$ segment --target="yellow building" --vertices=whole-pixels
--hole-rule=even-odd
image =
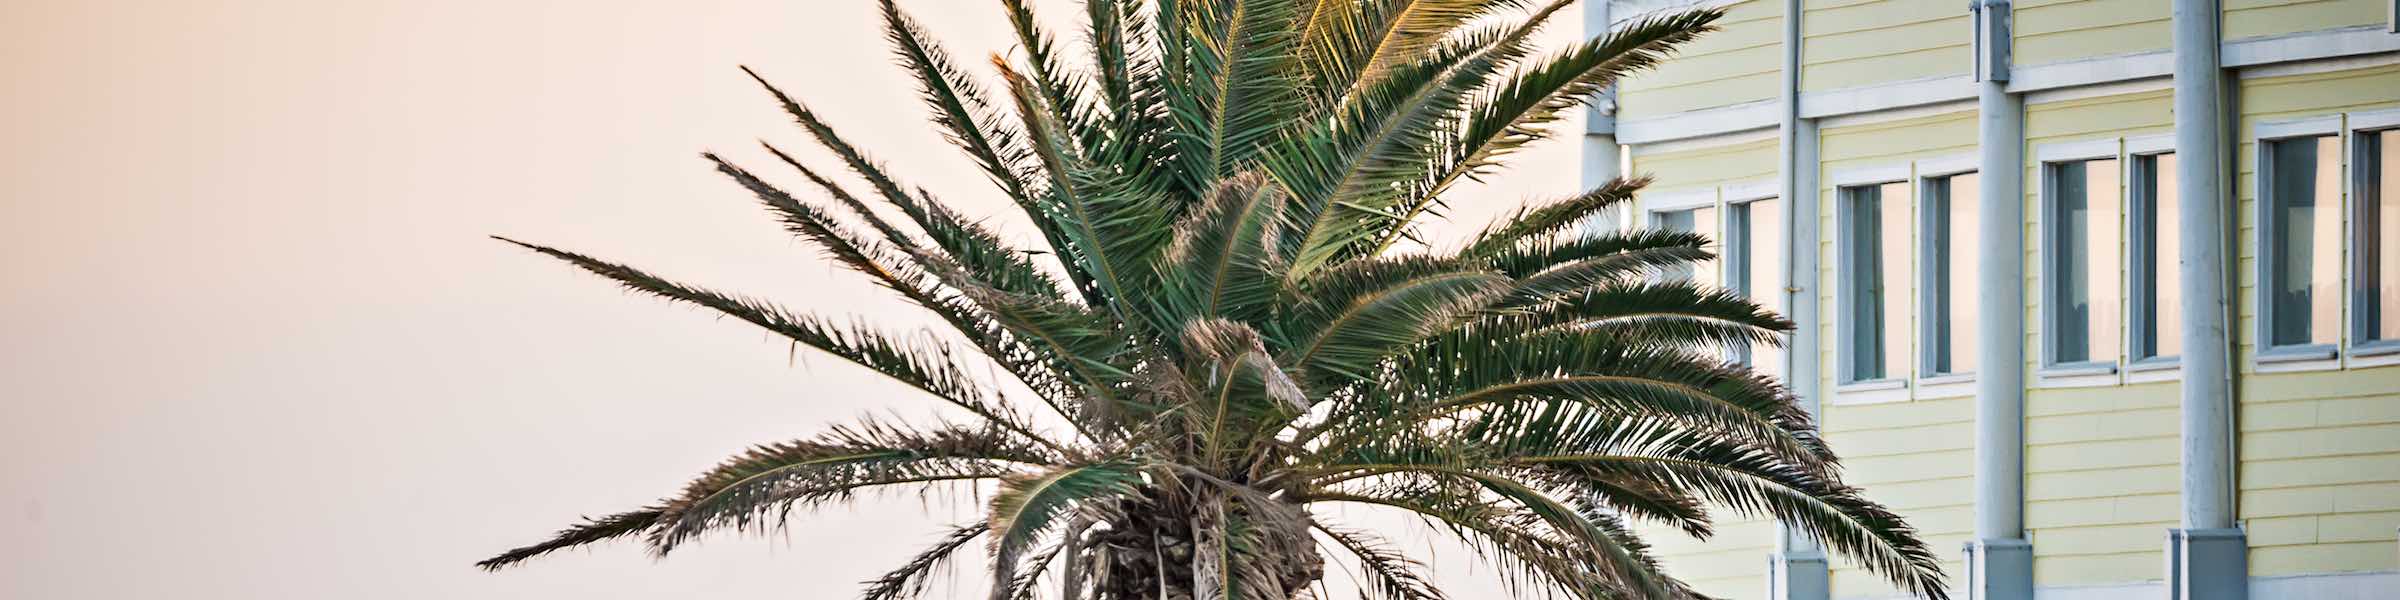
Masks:
[[[1786,310],[1801,324],[1787,352],[1757,351],[1749,359],[1787,373],[1859,486],[1904,514],[1938,548],[1963,548],[1948,565],[1960,598],[2400,598],[2400,167],[2400,0],[1750,0],[1702,2],[1730,9],[1723,26],[1660,69],[1624,82],[1596,114],[1585,140],[1587,182],[1633,171],[1658,178],[1621,223],[1686,228],[1718,236],[1722,260],[1698,273]],[[1710,593],[1733,598],[1890,598],[1898,592],[1757,519],[1724,523],[1711,541],[1656,536],[1671,570]],[[1618,0],[1589,6],[1588,30],[1695,3],[1691,0]]]

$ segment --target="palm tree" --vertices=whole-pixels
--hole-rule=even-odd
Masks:
[[[894,176],[796,99],[758,79],[800,125],[869,186],[857,194],[777,148],[767,149],[814,184],[818,193],[804,199],[710,153],[715,168],[750,190],[791,232],[955,329],[942,340],[908,338],[666,278],[571,251],[519,243],[638,291],[718,311],[876,372],[961,409],[961,421],[922,427],[876,420],[756,448],[724,462],[657,504],[585,522],[479,564],[493,570],[556,550],[639,535],[658,556],[711,531],[775,530],[793,510],[840,504],[863,492],[974,482],[993,484],[986,518],[962,524],[899,569],[867,583],[866,598],[916,597],[949,556],[980,542],[992,555],[992,598],[1028,598],[1055,585],[1064,599],[1294,598],[1308,595],[1327,567],[1322,553],[1349,557],[1370,597],[1443,598],[1420,564],[1372,532],[1330,522],[1314,511],[1341,502],[1417,514],[1479,551],[1516,593],[1591,598],[1683,598],[1698,594],[1660,569],[1632,528],[1642,523],[1707,537],[1714,509],[1778,518],[1914,595],[1945,596],[1938,561],[1903,520],[1846,484],[1807,415],[1775,380],[1724,358],[1737,348],[1774,343],[1792,324],[1739,295],[1658,274],[1709,256],[1706,239],[1686,233],[1578,227],[1630,198],[1647,180],[1624,180],[1522,210],[1455,249],[1423,250],[1412,234],[1460,182],[1494,174],[1505,156],[1549,135],[1564,113],[1621,76],[1652,66],[1721,17],[1713,9],[1646,15],[1599,39],[1538,53],[1531,36],[1568,2],[1506,0],[1089,0],[1088,56],[1069,60],[1023,0],[1001,0],[1023,55],[992,60],[1005,85],[994,100],[890,0],[882,1],[887,35],[942,129],[1028,218],[1047,248],[1021,249]]]

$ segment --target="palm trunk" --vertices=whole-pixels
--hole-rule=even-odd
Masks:
[[[1229,540],[1221,539],[1225,515],[1223,511],[1183,507],[1179,510],[1164,509],[1161,502],[1124,507],[1124,517],[1095,528],[1074,562],[1085,562],[1091,600],[1219,600],[1227,597]],[[1253,531],[1243,551],[1263,554],[1243,558],[1256,569],[1234,571],[1238,576],[1270,579],[1283,598],[1294,598],[1323,576],[1323,562],[1303,521],[1254,519],[1244,524],[1267,529]]]

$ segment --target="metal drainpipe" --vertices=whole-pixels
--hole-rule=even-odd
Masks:
[[[1616,138],[1617,92],[1613,85],[1602,91],[1586,112],[1587,119],[1582,149],[1581,180],[1584,190],[1596,188],[1622,176],[1623,150]],[[1613,28],[1610,0],[1592,0],[1585,3],[1583,29],[1586,38],[1597,38],[1608,34]],[[1615,228],[1621,219],[1616,213],[1622,209],[1612,209],[1595,218],[1591,227]]]
[[[1966,544],[1965,596],[1972,600],[2031,600],[2033,593],[2031,546],[2025,538],[2023,514],[2023,449],[2025,362],[2024,165],[2023,100],[2006,89],[2012,57],[2012,4],[2007,0],[1974,0],[1969,6],[1974,38],[1974,74],[1978,84],[1979,204],[1978,292],[1988,304],[1978,317],[1978,353],[1982,356],[1976,386],[1975,539]]]
[[[1793,322],[1799,324],[1792,336],[1786,372],[1787,383],[1808,414],[1821,419],[1818,292],[1818,139],[1816,122],[1799,117],[1804,5],[1801,0],[1784,1],[1784,21],[1780,140],[1779,144],[1781,196],[1787,201],[1786,230],[1790,232],[1786,276],[1787,305]],[[1825,600],[1831,593],[1827,561],[1818,541],[1786,524],[1779,526],[1778,552],[1770,561],[1770,597],[1782,600]]]
[[[2182,295],[2181,416],[2181,529],[2170,530],[2167,544],[2169,597],[2175,599],[2239,600],[2247,597],[2246,539],[2235,520],[2232,476],[2233,396],[2227,254],[2227,155],[2219,2],[2215,0],[2174,0],[2172,7],[2175,137],[2179,185]]]

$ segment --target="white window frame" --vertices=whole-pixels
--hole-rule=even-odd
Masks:
[[[1934,215],[1928,203],[1932,181],[1963,175],[1979,173],[1979,156],[1975,154],[1959,154],[1917,161],[1912,181],[1916,219],[1914,227],[1916,269],[1912,270],[1916,279],[1915,368],[1919,399],[1962,397],[1974,394],[1975,371],[1934,374],[1932,367],[1934,342],[1930,325],[1935,322],[1932,312],[1937,301],[1933,275],[1934,259],[1932,246],[1927,242],[1934,226]],[[1977,248],[1952,248],[1952,269],[1974,268]],[[1969,320],[1980,326],[1980,320],[1967,316]],[[1952,315],[1952,321],[1958,321],[1962,315]],[[1962,215],[1952,214],[1954,222]],[[1965,215],[1971,222],[1975,215]]]
[[[1852,229],[1845,189],[1912,181],[1912,166],[1907,163],[1835,171],[1827,179],[1834,208],[1834,309],[1831,320],[1835,330],[1834,392],[1830,403],[1844,405],[1907,401],[1911,396],[1910,386],[1915,374],[1917,360],[1906,361],[1910,366],[1905,373],[1887,373],[1879,379],[1850,381],[1849,376],[1853,371],[1851,347],[1855,342],[1848,321],[1852,299],[1840,282],[1846,273],[1849,242],[1856,233]],[[1912,222],[1910,227],[1913,239],[1916,224]],[[1917,339],[1913,329],[1907,339]],[[1916,202],[1912,188],[1911,205]],[[1905,272],[1915,273],[1913,267]]]
[[[2400,339],[2364,341],[2363,323],[2359,322],[2359,304],[2368,301],[2368,290],[2358,289],[2361,239],[2373,225],[2359,219],[2366,206],[2358,200],[2364,197],[2366,187],[2376,182],[2367,181],[2366,170],[2357,167],[2365,158],[2365,144],[2361,143],[2362,136],[2400,129],[2400,108],[2349,113],[2346,117],[2344,138],[2348,141],[2344,151],[2347,168],[2344,179],[2349,184],[2345,194],[2347,225],[2344,229],[2344,295],[2345,311],[2342,338],[2344,366],[2356,368],[2400,364]],[[2386,147],[2381,150],[2388,153],[2400,150]],[[2400,243],[2400,240],[2383,240],[2383,243]],[[2394,173],[2383,173],[2383,177],[2394,177]],[[2400,8],[2400,0],[2394,0],[2394,5]],[[2386,315],[2391,319],[2400,315]]]
[[[1718,207],[1718,190],[1716,186],[1680,189],[1653,194],[1644,194],[1640,200],[1639,220],[1634,227],[1644,229],[1657,229],[1661,227],[1663,214],[1697,209]],[[1722,247],[1722,210],[1712,211],[1712,217],[1718,221],[1718,235],[1711,239],[1711,243],[1717,245],[1720,254]],[[1706,285],[1721,285],[1720,281],[1699,281],[1695,276],[1694,281]],[[1720,267],[1717,277],[1721,281],[1723,275]],[[1695,222],[1694,227],[1700,227],[1701,223]]]
[[[2334,136],[2344,145],[2343,157],[2346,164],[2349,155],[2342,114],[2293,120],[2261,123],[2254,126],[2251,144],[2255,170],[2253,179],[2254,215],[2252,243],[2255,249],[2253,295],[2254,317],[2251,362],[2255,372],[2286,372],[2336,369],[2340,367],[2340,349],[2348,335],[2348,317],[2345,313],[2335,344],[2320,344],[2273,346],[2273,246],[2269,237],[2272,233],[2274,167],[2270,151],[2271,143],[2289,139]],[[2347,219],[2349,189],[2342,189],[2341,204],[2335,212]],[[2342,290],[2344,301],[2336,303],[2347,313],[2348,277],[2344,272]],[[2349,240],[2341,240],[2342,251],[2347,255]],[[2347,271],[2349,261],[2345,255],[2342,268]],[[2346,171],[2338,180],[2349,181]]]
[[[2175,154],[2174,134],[2125,137],[2123,167],[2124,239],[2127,245],[2121,255],[2125,263],[2125,280],[2122,284],[2126,332],[2121,343],[2127,383],[2176,380],[2180,378],[2180,355],[2144,357],[2138,356],[2149,349],[2138,349],[2138,335],[2145,326],[2180,329],[2182,323],[2149,323],[2138,308],[2142,302],[2159,293],[2155,290],[2146,290],[2143,284],[2144,266],[2134,252],[2146,243],[2140,223],[2149,216],[2141,204],[2147,199],[2137,196],[2141,158]],[[2179,257],[2161,257],[2159,261],[2162,265],[2180,265]],[[2180,231],[2159,231],[2159,236],[2180,235]]]
[[[2076,363],[2060,364],[2056,361],[2059,310],[2055,300],[2057,280],[2050,254],[2057,242],[2051,221],[2058,202],[2053,174],[2053,165],[2090,160],[2116,159],[2121,172],[2128,164],[2123,155],[2123,141],[2115,136],[2107,138],[2045,144],[2035,148],[2035,168],[2039,202],[2034,216],[2033,257],[2041,272],[2037,295],[2039,308],[2036,329],[2040,331],[2034,388],[2114,386],[2123,383],[2122,363],[2125,331],[2118,331],[2119,353],[2115,357],[2095,358]],[[2122,186],[2125,181],[2120,171],[2118,196],[2121,207],[2123,200]],[[2116,300],[2121,306],[2126,299],[2121,295]]]
[[[1733,267],[1735,256],[1731,241],[1732,209],[1737,205],[1744,205],[1763,200],[1777,199],[1780,193],[1780,183],[1773,178],[1723,185],[1718,188],[1719,208],[1718,213],[1721,250],[1719,254],[1719,285],[1728,290],[1734,290]],[[1753,219],[1750,223],[1752,235],[1743,241],[1743,254],[1739,256],[1745,271],[1756,269],[1755,252],[1751,247],[1755,244],[1756,230],[1761,226],[1781,227],[1783,222],[1761,223]],[[1735,354],[1752,368],[1762,370],[1770,369],[1780,375],[1784,373],[1784,365],[1759,365],[1754,363],[1749,349],[1744,348]],[[1753,291],[1742,289],[1743,295],[1749,296]],[[1788,232],[1778,238],[1788,241]],[[1787,346],[1785,352],[1797,351]],[[1788,248],[1781,253],[1789,254]]]

